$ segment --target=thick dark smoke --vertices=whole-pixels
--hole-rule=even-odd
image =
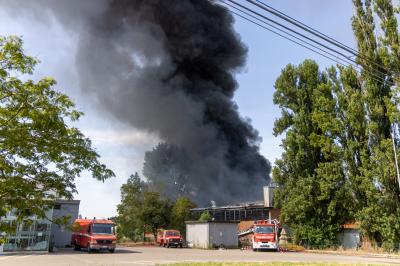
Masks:
[[[234,75],[245,63],[247,50],[233,29],[233,18],[227,11],[212,1],[202,0],[119,0],[112,1],[100,0],[35,0],[28,1],[0,0],[2,4],[26,6],[29,11],[36,10],[36,16],[40,17],[52,14],[71,30],[78,34],[79,42],[76,60],[82,90],[116,118],[136,128],[157,134],[163,143],[147,154],[143,171],[156,186],[164,182],[164,192],[168,197],[183,194],[190,195],[198,204],[208,204],[213,199],[219,204],[262,199],[262,186],[269,182],[270,164],[259,152],[260,137],[249,121],[241,117],[233,98],[237,85]],[[44,13],[46,8],[52,12]]]

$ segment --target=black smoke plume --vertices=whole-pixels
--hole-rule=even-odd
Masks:
[[[79,40],[76,61],[82,90],[116,118],[137,128],[156,134],[164,142],[146,154],[144,172],[150,182],[167,196],[188,195],[199,204],[209,204],[211,199],[220,204],[262,199],[262,186],[269,182],[270,164],[259,152],[260,137],[249,121],[241,117],[233,98],[237,85],[234,75],[245,63],[247,50],[233,29],[233,16],[214,1],[200,0],[57,0],[33,0],[29,1],[0,0],[6,6],[25,6],[29,12],[36,10],[36,17],[53,15],[77,35]]]

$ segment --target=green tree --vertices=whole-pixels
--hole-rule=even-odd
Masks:
[[[126,184],[121,185],[121,203],[117,207],[118,216],[117,218],[118,230],[117,234],[119,238],[126,237],[130,239],[135,241],[143,238],[144,230],[144,225],[140,218],[140,215],[143,202],[143,195],[145,187],[145,183],[141,180],[139,175],[140,174],[136,173],[130,176]]]
[[[280,186],[277,196],[278,204],[282,205],[282,218],[294,228],[295,237],[316,243],[321,240],[311,240],[307,232],[318,230],[312,235],[322,239],[334,240],[339,225],[343,222],[355,220],[360,222],[363,234],[388,250],[398,249],[400,238],[400,192],[396,172],[391,132],[394,132],[394,144],[399,151],[399,134],[398,130],[400,95],[399,85],[400,77],[400,49],[397,17],[400,9],[394,8],[391,0],[353,0],[356,12],[352,22],[359,53],[356,59],[362,70],[360,74],[350,67],[331,68],[317,75],[316,66],[311,67],[308,61],[298,67],[288,66],[277,80],[274,102],[282,108],[282,116],[275,123],[275,134],[287,133],[283,143],[284,152],[281,160],[277,160],[274,176]]]
[[[364,67],[360,77],[363,82],[363,91],[367,120],[368,141],[366,145],[369,156],[365,159],[362,167],[364,202],[357,214],[357,218],[361,223],[361,227],[365,235],[379,243],[382,243],[384,248],[391,250],[397,248],[400,241],[400,193],[396,175],[391,133],[393,124],[398,124],[399,118],[399,97],[400,49],[398,25],[397,18],[399,9],[394,8],[392,0],[353,0],[356,12],[353,18],[353,29],[356,37],[359,54],[356,61]],[[398,151],[399,138],[397,134],[395,140]]]
[[[307,60],[297,67],[289,65],[284,69],[275,84],[274,102],[282,109],[281,117],[275,121],[274,135],[287,134],[282,143],[284,151],[281,159],[276,161],[276,166],[273,170],[273,176],[279,187],[276,196],[278,204],[282,209],[281,215],[282,221],[291,227],[295,241],[304,244],[326,246],[336,242],[337,236],[341,226],[350,216],[349,205],[351,195],[341,161],[343,154],[339,143],[341,130],[341,124],[337,118],[336,85],[332,80],[336,73],[333,68],[326,72],[320,72],[317,63]]]
[[[196,204],[192,202],[189,198],[185,197],[182,197],[177,199],[172,208],[171,215],[171,227],[180,231],[182,233],[181,234],[185,235],[186,230],[185,221],[187,221],[191,219],[191,215],[190,210],[191,209],[196,207]]]
[[[139,176],[137,172],[135,175],[131,175],[126,184],[121,185],[121,203],[117,206],[118,215],[117,219],[118,225],[118,233],[120,238],[123,236],[135,241],[140,239],[144,241],[144,234],[147,232],[151,232],[155,235],[158,229],[166,226],[170,224],[170,211],[172,206],[169,201],[162,198],[159,193],[150,190],[147,182],[144,182]]]
[[[143,204],[142,209],[140,214],[142,222],[147,230],[153,233],[154,237],[156,237],[157,229],[167,227],[170,223],[170,213],[171,205],[169,201],[162,199],[158,192],[149,191],[145,191],[143,196]]]
[[[209,211],[205,211],[200,215],[199,220],[200,221],[210,221],[211,219],[211,213],[210,215]]]
[[[53,204],[52,200],[58,197],[71,198],[76,189],[74,182],[75,178],[84,170],[91,172],[94,178],[101,181],[114,176],[114,173],[99,162],[99,156],[91,146],[91,142],[76,128],[69,126],[72,122],[77,121],[82,114],[76,110],[74,104],[66,95],[54,90],[55,80],[51,78],[44,78],[37,82],[28,79],[38,61],[24,53],[21,39],[17,37],[0,37],[0,182],[0,217],[5,215],[11,209],[16,209],[19,220],[32,214],[44,218],[46,210]],[[3,224],[0,231],[7,231],[7,225]]]

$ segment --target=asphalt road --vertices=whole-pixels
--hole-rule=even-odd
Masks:
[[[367,263],[400,265],[400,259],[367,257],[357,256],[332,255],[328,254],[299,253],[255,252],[248,250],[208,250],[164,248],[154,247],[136,247],[132,248],[118,248],[114,254],[103,252],[88,254],[85,251],[61,250],[51,254],[31,255],[32,254],[10,255],[0,256],[0,266],[51,266],[55,265],[59,266],[76,265],[82,266],[129,265],[148,265],[167,264],[177,262],[199,262],[218,261],[241,262],[269,262],[273,261],[286,262],[323,262],[356,263],[367,264]]]

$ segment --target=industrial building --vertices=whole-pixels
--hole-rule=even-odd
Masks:
[[[4,235],[6,240],[3,246],[3,251],[6,252],[32,251],[39,252],[47,252],[52,246],[62,247],[70,243],[71,236],[71,232],[67,229],[51,222],[65,215],[69,217],[71,222],[78,217],[79,207],[80,200],[75,200],[71,201],[67,200],[57,200],[55,203],[54,208],[49,209],[46,213],[47,219],[40,219],[36,216],[32,216],[28,219],[22,222],[17,222],[15,210],[9,211],[4,218],[1,218],[1,221],[7,223],[15,225],[16,229],[15,233],[10,235]]]
[[[248,244],[249,240],[246,236],[238,238],[238,232],[244,231],[253,226],[255,220],[270,220],[275,219],[279,220],[280,210],[273,207],[273,191],[275,187],[271,186],[267,186],[263,188],[264,194],[264,201],[250,202],[224,206],[212,206],[208,207],[191,209],[191,215],[194,221],[186,222],[186,239],[191,246],[195,247],[206,248],[222,246],[229,248],[233,248],[238,247],[239,240],[242,246]],[[211,220],[202,222],[198,221],[203,212],[209,212]]]
[[[191,209],[191,215],[194,220],[198,220],[203,212],[209,212],[212,218],[212,221],[236,222],[249,221],[261,220],[268,219],[279,219],[280,210],[273,207],[273,191],[274,187],[269,187],[265,186],[264,189],[264,200],[262,201],[242,203],[234,205],[220,206],[214,206],[202,208],[197,208]]]

